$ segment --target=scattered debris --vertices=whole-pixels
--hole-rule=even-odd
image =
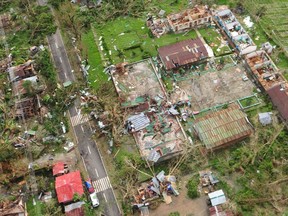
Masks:
[[[272,112],[267,112],[265,113],[259,113],[258,115],[260,123],[264,126],[268,125],[272,123],[272,116],[271,118]]]
[[[145,207],[145,208],[149,206],[152,202],[162,197],[164,200],[166,204],[170,204],[172,201],[172,195],[177,196],[179,195],[179,192],[177,191],[176,180],[175,176],[164,176],[165,172],[161,171],[156,177],[153,177],[149,183],[143,183],[137,190],[137,194],[134,195],[134,199],[135,201],[133,204],[133,209],[136,210],[140,210],[141,212],[141,208]]]
[[[254,24],[251,20],[251,18],[252,17],[248,16],[244,18],[243,21],[248,28],[252,28]]]

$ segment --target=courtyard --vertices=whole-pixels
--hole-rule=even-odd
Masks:
[[[190,101],[192,110],[194,111],[198,111],[223,104],[235,101],[237,99],[252,95],[254,86],[252,82],[249,80],[244,81],[241,77],[246,76],[245,68],[244,70],[243,66],[238,64],[238,65],[227,67],[219,71],[211,69],[203,72],[194,72],[192,76],[190,74],[189,78],[181,79],[181,81],[177,81],[171,94],[171,99],[172,103],[176,103],[179,101]]]

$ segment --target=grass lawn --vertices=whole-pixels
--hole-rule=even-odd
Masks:
[[[249,107],[250,106],[254,106],[252,105],[257,104],[259,103],[259,99],[255,96],[250,96],[252,97],[248,97],[243,99],[239,99],[239,101],[241,104],[243,108]]]
[[[35,199],[36,204],[34,207],[33,203],[33,199],[31,196],[27,203],[27,211],[29,215],[43,215],[43,212],[44,204],[41,202],[36,198]]]
[[[94,89],[98,89],[100,83],[105,82],[108,80],[108,76],[103,72],[104,66],[103,68],[101,57],[97,46],[94,40],[94,38],[92,30],[91,30],[82,35],[83,52],[82,55],[85,56],[87,55],[89,66],[90,64],[89,74],[88,78],[91,84],[90,84]]]
[[[231,50],[229,46],[227,45],[225,45],[220,48],[219,48],[221,44],[221,38],[222,38],[221,34],[217,32],[215,28],[206,28],[204,29],[200,29],[198,30],[206,42],[212,49],[215,56],[219,56],[225,54],[231,53]]]
[[[131,63],[148,57],[157,55],[157,48],[166,45],[174,43],[187,39],[192,38],[196,38],[197,36],[196,32],[193,30],[185,34],[167,34],[159,38],[151,38],[149,35],[149,31],[145,23],[145,19],[141,18],[123,17],[107,23],[105,25],[96,27],[99,38],[102,35],[104,42],[107,46],[106,54],[108,55],[111,50],[111,58],[113,63],[118,63],[124,61]]]

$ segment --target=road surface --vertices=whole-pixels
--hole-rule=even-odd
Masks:
[[[120,209],[116,200],[114,192],[110,181],[105,168],[102,158],[95,142],[91,137],[92,135],[92,129],[89,120],[88,116],[82,114],[80,109],[76,109],[79,107],[79,100],[77,99],[73,105],[69,109],[70,118],[74,133],[77,140],[78,149],[81,155],[82,160],[91,180],[94,187],[99,197],[100,203],[104,210],[104,214],[108,216],[121,216]],[[63,83],[69,81],[74,82],[75,78],[72,70],[59,29],[54,35],[48,36],[48,42],[53,58],[54,63],[57,69],[59,80]],[[45,5],[45,1],[41,0],[37,0],[40,5]]]

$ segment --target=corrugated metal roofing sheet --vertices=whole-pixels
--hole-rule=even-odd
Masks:
[[[137,115],[134,115],[128,118],[128,121],[131,121],[135,128],[135,131],[138,131],[144,128],[149,125],[150,121],[148,117],[143,113],[141,113]]]
[[[281,87],[281,85],[278,85],[273,87],[268,90],[267,91],[267,92],[271,99],[274,105],[278,110],[280,114],[285,120],[286,121],[288,121],[288,90]],[[284,87],[287,88],[287,87],[288,86]]]
[[[161,47],[158,49],[159,55],[161,59],[167,70],[169,70],[178,67],[174,64],[178,64],[180,66],[196,62],[204,58],[208,58],[208,52],[204,44],[200,38],[195,38],[197,39],[190,39],[186,40],[173,44]]]
[[[241,111],[238,107],[234,105],[229,107],[229,108],[212,113],[200,118],[195,120],[194,124],[194,128],[198,134],[201,141],[205,144],[206,148],[211,149],[240,138],[250,135],[253,131],[251,125],[247,122],[245,113]]]
[[[55,187],[58,200],[59,203],[64,203],[72,201],[73,199],[74,194],[76,194],[76,193],[81,196],[84,192],[81,178],[80,171],[76,171],[57,177],[56,178]]]

